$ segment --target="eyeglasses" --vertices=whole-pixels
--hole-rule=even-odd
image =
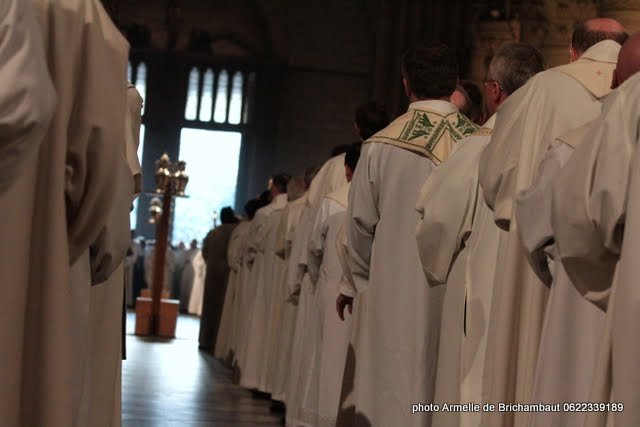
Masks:
[[[499,88],[501,91],[506,93],[507,92],[504,88],[499,81],[495,80],[487,80],[483,82],[484,87],[486,88],[488,85],[488,84],[493,83],[497,84]]]

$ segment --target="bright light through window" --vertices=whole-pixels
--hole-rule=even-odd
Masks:
[[[232,89],[229,110],[229,117],[228,122],[231,124],[239,124],[241,120],[242,104],[243,81],[243,77],[240,72],[236,72],[233,78],[232,85]]]
[[[172,240],[175,245],[182,241],[187,243],[193,239],[202,240],[213,226],[213,211],[219,212],[224,206],[233,206],[235,202],[236,187],[241,141],[241,133],[233,132],[212,131],[184,128],[181,133],[180,150],[179,159],[187,162],[186,171],[190,178],[186,192],[189,198],[176,198]]]
[[[225,123],[227,116],[227,101],[228,79],[228,74],[226,70],[220,72],[218,80],[218,85],[216,98],[215,105],[214,117],[214,121],[218,123]]]
[[[137,70],[136,82],[136,86],[143,100],[142,115],[144,115],[145,108],[146,104],[146,91],[147,69],[145,63],[140,63]]]
[[[137,152],[138,159],[142,164],[143,154],[144,141],[145,129],[145,125],[143,124],[140,129],[140,141]],[[137,227],[137,218],[138,198],[133,203],[133,208],[130,214],[130,226],[134,231]],[[138,196],[142,198],[142,195]]]
[[[190,73],[186,107],[185,112],[185,120],[196,120],[198,114],[197,110],[198,96],[198,87],[199,73],[197,69],[193,68]]]
[[[202,121],[209,122],[211,118],[213,103],[213,92],[214,76],[212,70],[207,70],[204,76],[203,83],[203,92],[201,100],[201,104],[199,116],[199,120]]]

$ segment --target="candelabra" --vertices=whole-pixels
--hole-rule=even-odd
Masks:
[[[190,178],[185,171],[186,161],[173,162],[165,152],[156,163],[155,181],[156,185],[155,191],[148,193],[153,196],[149,209],[149,222],[156,225],[156,241],[152,279],[152,293],[150,335],[159,335],[160,311],[165,270],[166,254],[168,246],[169,229],[173,197],[185,197],[185,190]],[[167,335],[166,331],[162,335]]]

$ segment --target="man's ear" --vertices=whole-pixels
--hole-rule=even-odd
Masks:
[[[403,78],[403,84],[405,91],[406,96],[409,98],[410,98],[411,94],[411,90],[409,86],[408,82],[406,78]]]
[[[574,62],[580,58],[581,54],[571,45],[569,48],[570,58],[570,62]]]

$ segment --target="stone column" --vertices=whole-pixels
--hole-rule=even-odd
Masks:
[[[541,50],[547,62],[547,67],[549,68],[569,63],[570,59],[569,49],[573,30],[576,24],[599,15],[593,0],[545,0],[541,5],[543,15],[545,19],[544,26],[544,38]]]
[[[516,20],[511,21],[489,21],[477,23],[473,33],[473,49],[470,62],[469,73],[471,79],[475,81],[480,82],[484,80],[486,76],[490,62],[496,51],[504,42],[511,41],[519,41],[520,37],[520,22]]]
[[[630,34],[635,32],[640,31],[640,0],[602,0],[600,6],[600,16],[615,19],[622,23]]]

